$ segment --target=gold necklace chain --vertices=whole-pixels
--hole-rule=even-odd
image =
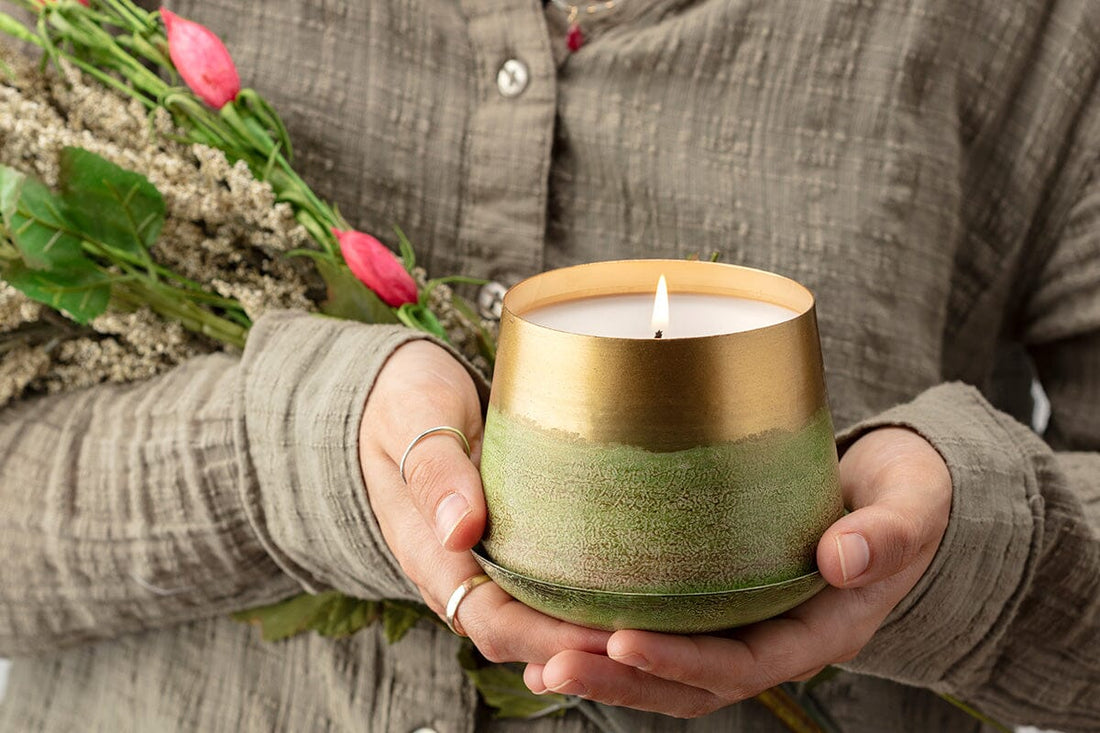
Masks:
[[[584,43],[585,39],[580,22],[582,17],[586,17],[614,9],[618,5],[618,0],[602,0],[598,2],[579,4],[571,4],[565,0],[550,0],[556,7],[566,13],[569,26],[566,39],[567,45],[572,52],[577,51]]]

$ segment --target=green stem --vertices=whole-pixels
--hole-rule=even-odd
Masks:
[[[12,16],[6,13],[0,13],[0,32],[13,37],[19,40],[37,45],[41,48],[46,48],[37,35],[32,32]]]
[[[203,309],[190,301],[177,299],[166,295],[165,290],[172,290],[161,286],[152,285],[146,281],[138,280],[124,283],[117,283],[112,292],[114,296],[124,303],[132,307],[147,305],[155,312],[164,317],[179,322],[184,328],[211,338],[221,343],[243,348],[246,340],[248,329]]]
[[[970,715],[977,720],[993,728],[1001,733],[1013,733],[1013,729],[981,712],[981,711],[958,699],[946,693],[938,693],[941,698]]]
[[[202,285],[151,261],[147,261],[106,245],[84,239],[82,243],[84,249],[92,256],[111,263],[123,270],[133,283],[142,283],[142,291],[148,294],[156,293],[162,296],[166,292],[172,292],[181,298],[181,308],[186,304],[192,311],[249,328],[250,322],[241,305],[236,301],[206,291]],[[147,272],[154,271],[158,274],[181,283],[184,287],[161,284],[142,273],[141,268]],[[224,319],[201,308],[200,302],[226,311]]]
[[[143,36],[138,33],[134,33],[128,36],[121,36],[117,37],[116,41],[121,47],[131,50],[159,67],[167,68],[171,68],[170,60],[165,57],[160,51]]]
[[[158,105],[154,101],[93,65],[68,52],[62,51],[39,35],[31,32],[11,16],[0,12],[0,32],[33,44],[50,54],[60,54],[69,62],[101,83],[130,97],[138,100],[149,109],[155,109]]]
[[[151,14],[135,6],[131,3],[118,0],[102,0],[103,4],[114,11],[117,17],[131,23],[130,29],[136,32],[148,32],[157,30],[157,25],[152,19]]]

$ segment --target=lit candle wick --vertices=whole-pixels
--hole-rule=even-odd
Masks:
[[[662,338],[664,334],[664,330],[668,328],[670,320],[669,311],[669,300],[665,276],[662,274],[659,279],[657,286],[651,323],[651,327],[655,332],[654,338],[658,339]]]

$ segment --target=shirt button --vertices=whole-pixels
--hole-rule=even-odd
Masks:
[[[524,91],[529,81],[529,72],[527,67],[523,62],[516,59],[509,59],[503,64],[498,72],[497,81],[499,91],[506,98],[516,97]]]
[[[426,727],[420,727],[410,733],[438,733],[434,728]]]
[[[491,281],[480,288],[477,299],[479,312],[484,319],[498,320],[502,317],[503,298],[508,288],[498,281]]]

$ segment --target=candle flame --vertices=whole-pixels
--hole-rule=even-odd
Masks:
[[[667,329],[670,321],[669,310],[669,300],[665,275],[661,274],[657,286],[651,323],[651,327],[654,332],[660,333]]]

